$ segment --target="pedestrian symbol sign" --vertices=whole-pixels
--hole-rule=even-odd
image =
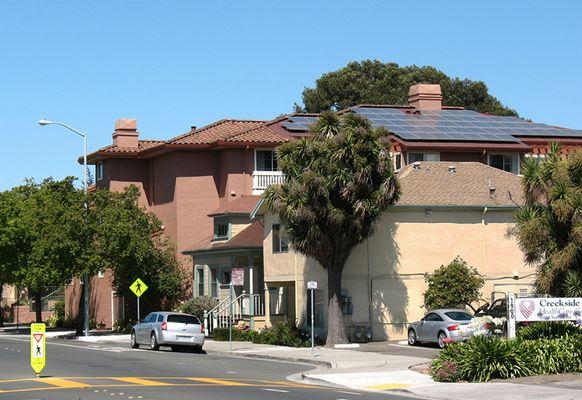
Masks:
[[[148,288],[148,287],[142,280],[138,278],[133,283],[130,287],[130,290],[139,298]]]
[[[46,363],[46,336],[45,334],[46,328],[45,324],[41,323],[32,323],[31,326],[31,334],[30,341],[31,345],[30,350],[30,363],[32,368],[37,375],[38,376],[42,371],[45,367]]]

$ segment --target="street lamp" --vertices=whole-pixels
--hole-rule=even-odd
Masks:
[[[73,132],[83,138],[83,145],[84,149],[83,156],[84,180],[85,206],[85,210],[88,211],[87,197],[88,185],[87,156],[87,134],[79,131],[62,122],[46,120],[47,119],[42,119],[37,122],[42,126],[51,125],[59,125]],[[89,277],[86,272],[83,279],[83,301],[84,305],[83,326],[83,335],[88,337],[89,333]]]

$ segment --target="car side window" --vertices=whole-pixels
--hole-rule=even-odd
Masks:
[[[444,320],[439,316],[440,315],[434,313],[430,313],[425,317],[425,321],[434,322],[439,322]]]
[[[157,321],[158,322],[163,322],[164,318],[164,316],[160,314],[159,316],[158,314]]]
[[[155,322],[157,317],[157,314],[152,314],[147,322]]]
[[[150,322],[151,318],[152,318],[153,314],[149,314],[141,321],[144,323]]]

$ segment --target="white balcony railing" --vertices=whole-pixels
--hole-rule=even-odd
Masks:
[[[253,171],[253,194],[258,195],[262,194],[266,188],[270,185],[275,184],[282,184],[284,181],[284,174],[280,171]]]

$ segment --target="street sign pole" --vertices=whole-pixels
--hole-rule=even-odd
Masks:
[[[234,311],[233,312],[234,292],[234,286],[232,280],[231,280],[229,288],[230,295],[229,318],[229,342],[230,352],[234,351],[233,350],[232,341],[232,322]]]
[[[311,344],[312,356],[314,353],[314,292],[317,288],[317,282],[315,281],[309,281],[307,286],[310,291],[311,309]]]
[[[515,293],[508,293],[507,298],[507,335],[508,339],[512,339],[516,337],[516,322],[515,299]]]
[[[140,319],[140,297],[137,297],[137,321],[141,320]]]

